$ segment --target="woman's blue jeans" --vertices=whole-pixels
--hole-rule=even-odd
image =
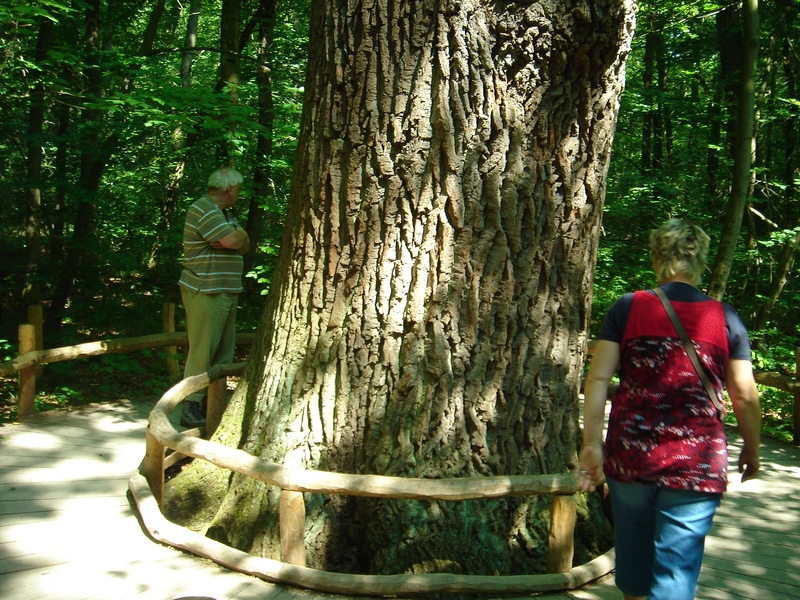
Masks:
[[[703,558],[705,538],[711,527],[714,514],[721,501],[721,494],[662,488],[654,485],[632,484],[608,480],[614,518],[616,555],[616,585],[623,593],[636,596],[644,596],[651,600],[693,600]]]

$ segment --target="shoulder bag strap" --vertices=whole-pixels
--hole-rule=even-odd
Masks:
[[[693,343],[689,338],[672,304],[662,289],[658,287],[653,290],[661,301],[677,332],[683,344],[696,371],[702,382],[709,397],[717,410],[720,419],[724,413],[724,409],[711,383],[705,370],[701,364],[695,347]]]

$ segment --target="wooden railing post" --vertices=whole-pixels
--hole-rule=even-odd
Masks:
[[[577,499],[575,495],[554,495],[552,503],[551,520],[547,561],[547,573],[560,573],[569,571],[572,567],[574,552],[574,532],[576,520]]]
[[[175,304],[170,302],[164,302],[162,305],[162,329],[163,333],[175,333]],[[181,373],[179,364],[176,358],[177,354],[177,346],[168,346],[167,351],[166,365],[168,376],[175,381],[181,379]]]
[[[152,435],[149,426],[146,433],[146,444],[145,457],[142,466],[142,473],[147,481],[159,507],[163,507],[164,476],[165,447]]]
[[[17,413],[20,420],[26,419],[35,413],[36,379],[36,364],[19,370],[19,392]],[[21,324],[19,327],[19,353],[22,355],[35,350],[36,343],[35,336],[35,327],[31,324]]]
[[[279,506],[281,553],[281,560],[286,563],[305,567],[306,562],[304,541],[305,519],[305,513],[304,496],[302,492],[282,490],[280,495]]]
[[[38,351],[43,349],[43,308],[41,304],[34,304],[27,307],[28,322],[29,324],[33,325],[35,333],[34,332],[35,344],[34,349]],[[41,377],[43,372],[43,365],[37,364],[35,368],[35,373],[37,377]]]
[[[227,395],[227,377],[223,375],[216,380],[211,382],[207,390],[206,427],[206,434],[209,439],[212,436],[221,421],[222,416],[226,407]]]

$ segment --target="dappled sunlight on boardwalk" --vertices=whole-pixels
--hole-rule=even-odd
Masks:
[[[759,479],[740,483],[738,473],[731,473],[731,484],[715,519],[715,524],[707,543],[706,555],[700,581],[702,588],[697,598],[800,598],[800,496],[800,449],[765,439],[762,454],[762,468]],[[731,435],[731,460],[734,465],[740,449],[738,436]]]
[[[338,597],[276,585],[222,568],[209,561],[155,543],[145,535],[127,498],[128,479],[144,457],[146,418],[153,403],[118,402],[68,411],[55,411],[38,415],[25,423],[0,426],[0,598],[12,600],[176,600],[183,597],[222,600],[308,600]],[[800,596],[800,449],[765,440],[761,479],[740,484],[735,473],[708,540],[697,600],[783,600]],[[576,591],[535,596],[552,600],[621,600],[610,576]],[[738,437],[731,431],[731,459],[738,457]]]

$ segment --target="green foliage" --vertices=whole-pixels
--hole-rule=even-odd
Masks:
[[[254,266],[252,270],[244,275],[246,277],[255,280],[260,290],[260,295],[264,296],[268,293],[271,281],[271,274],[276,264],[279,251],[279,246],[276,244],[261,244],[259,250],[266,259]]]
[[[796,442],[793,438],[793,429],[794,399],[791,394],[763,386],[759,386],[762,411],[762,432],[767,436],[787,442]]]
[[[41,412],[54,409],[65,408],[72,406],[80,405],[82,397],[79,392],[66,386],[61,386],[50,392],[42,392],[38,393],[35,399],[35,406],[36,412]]]
[[[656,280],[649,262],[647,238],[649,231],[671,216],[690,217],[712,235],[712,262],[715,241],[719,240],[731,177],[732,124],[737,106],[728,102],[721,73],[716,15],[723,4],[716,2],[687,3],[645,2],[640,4],[637,31],[627,69],[626,91],[623,96],[609,177],[595,281],[592,330],[596,334],[609,305],[625,292],[653,286]],[[798,56],[779,40],[800,31],[800,12],[783,5],[761,5],[762,40],[759,97],[759,140],[751,207],[745,215],[741,239],[725,296],[751,329],[774,281],[783,251],[797,238],[800,210],[798,201],[800,157],[797,146],[800,123],[797,74]],[[784,288],[769,313],[766,328],[752,332],[756,368],[790,374],[794,373],[794,352],[800,345],[798,330],[800,296],[800,261],[792,262]],[[789,395],[763,389],[765,431],[785,438],[791,424]],[[662,42],[662,51],[655,50],[653,64],[646,65],[647,40]],[[645,126],[648,122],[661,125],[647,132]],[[649,67],[654,78],[648,84],[645,75]]]

